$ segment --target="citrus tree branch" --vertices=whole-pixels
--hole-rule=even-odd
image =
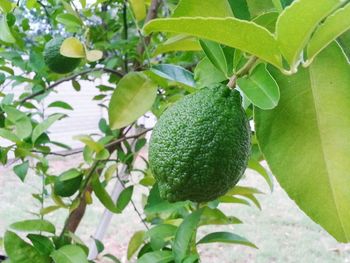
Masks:
[[[248,72],[253,68],[256,63],[258,59],[256,56],[252,56],[243,67],[236,72],[230,79],[227,85],[228,87],[232,89],[235,88],[236,84],[238,78],[246,75],[250,73]]]
[[[76,79],[77,77],[85,75],[93,72],[102,71],[108,73],[114,74],[120,77],[123,77],[123,74],[118,71],[112,69],[106,68],[93,68],[91,69],[85,70],[72,75],[61,79],[50,85],[45,89],[35,92],[28,96],[24,98],[20,101],[20,105],[22,105],[27,101],[45,93],[48,91],[53,89],[59,85],[65,82]]]

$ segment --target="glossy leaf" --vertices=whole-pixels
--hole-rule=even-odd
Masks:
[[[0,40],[1,40],[8,43],[15,43],[16,41],[16,40],[12,34],[8,25],[6,15],[2,15],[0,19]]]
[[[127,259],[130,260],[130,259],[136,252],[140,247],[143,244],[145,236],[145,231],[136,231],[131,238],[128,245],[127,254]]]
[[[232,17],[233,15],[229,4],[227,0],[218,0],[214,1],[210,0],[181,0],[180,2],[174,11],[172,17]]]
[[[56,230],[55,231],[55,226],[50,222],[45,220],[39,219],[35,219],[33,220],[27,220],[16,222],[10,225],[10,228],[14,230],[26,232],[46,232],[54,234]]]
[[[208,58],[215,67],[226,75],[228,72],[228,67],[225,55],[221,45],[218,44],[214,42],[205,40],[200,40],[200,44],[204,52]]]
[[[247,246],[255,248],[257,248],[255,245],[243,237],[240,236],[233,233],[227,232],[215,232],[207,235],[201,239],[199,240],[197,244],[202,244],[218,242],[223,243],[238,244]]]
[[[188,17],[184,18],[179,18],[157,19],[151,21],[145,25],[144,30],[147,34],[158,31],[164,32],[179,33],[191,35],[201,38],[213,41],[232,47],[237,48],[254,55],[278,67],[282,67],[282,62],[280,53],[277,42],[272,34],[266,29],[254,23],[234,18],[203,18],[199,17],[191,18]]]
[[[139,21],[143,20],[146,16],[146,9],[145,0],[129,0],[129,2],[133,11],[134,14],[137,21]]]
[[[109,117],[110,125],[112,129],[118,129],[123,127],[131,123],[136,120],[150,109],[154,102],[157,94],[157,86],[149,79],[145,75],[141,73],[132,72],[123,77],[119,82],[116,89],[113,94],[109,106]]]
[[[176,233],[175,238],[173,245],[173,252],[174,258],[176,263],[181,262],[186,256],[187,255],[191,245],[191,241],[195,232],[197,231],[197,227],[199,223],[202,211],[203,210],[197,210],[191,214],[186,217],[179,227]]]
[[[98,153],[104,150],[104,145],[98,142],[97,142],[90,137],[92,136],[84,135],[76,135],[78,136],[74,136],[73,139],[81,141],[83,143],[89,147],[89,148],[97,153]]]
[[[194,87],[195,85],[193,74],[189,71],[179,66],[167,64],[159,64],[161,65],[156,65],[151,68],[151,72],[165,79],[179,83],[183,84],[190,87]]]
[[[260,15],[268,12],[275,11],[275,8],[273,3],[272,0],[246,0],[251,16],[254,17],[260,16]]]
[[[270,111],[263,111],[256,109],[255,118],[257,136],[260,147],[273,173],[288,194],[307,215],[326,230],[340,242],[350,242],[350,234],[350,178],[349,174],[350,164],[346,159],[350,154],[350,121],[346,114],[350,109],[350,66],[338,44],[334,43],[318,55],[308,69],[304,69],[292,76],[286,76],[275,70],[271,72],[281,88],[281,101],[275,109]]]
[[[173,225],[167,224],[160,224],[153,227],[146,232],[146,236],[151,238],[151,246],[153,250],[159,250],[163,248],[166,243],[166,240],[169,240],[170,238],[175,236],[175,233],[177,229],[177,227]]]
[[[55,263],[88,263],[87,256],[84,251],[80,246],[76,245],[66,245],[51,253],[51,256]]]
[[[324,21],[324,23],[319,26],[312,36],[307,48],[307,54],[308,60],[305,64],[310,64],[316,55],[320,52],[326,47],[333,41],[343,33],[350,29],[350,4],[347,4],[346,6],[340,9],[335,12]]]
[[[295,72],[301,53],[310,37],[312,33],[321,21],[339,5],[340,1],[338,0],[300,0],[294,2],[282,12],[277,22],[276,34],[280,49],[283,55],[289,64],[291,71]]]
[[[277,106],[280,96],[279,88],[276,82],[271,75],[267,70],[265,64],[260,64],[255,67],[251,74],[247,77],[239,78],[237,81],[239,87],[253,104],[258,107],[265,110],[273,108]]]
[[[38,124],[33,130],[32,137],[32,141],[34,142],[53,124],[64,116],[63,114],[56,114],[49,117],[41,123]]]
[[[6,231],[4,238],[4,245],[7,256],[8,256],[12,263],[18,262],[23,263],[49,263],[52,261],[47,257],[42,255],[32,246],[24,241],[16,234],[10,231]]]
[[[156,251],[148,253],[147,253],[143,255],[140,259],[138,259],[137,263],[166,263],[171,262],[174,258],[171,251]]]
[[[64,40],[61,45],[60,50],[61,55],[68,57],[77,58],[85,58],[85,49],[83,44],[77,38],[73,37],[69,37]]]

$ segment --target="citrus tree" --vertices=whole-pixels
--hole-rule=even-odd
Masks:
[[[113,262],[120,262],[115,256],[103,253],[103,239],[97,236],[94,245],[89,247],[75,233],[86,210],[98,199],[110,213],[119,214],[128,206],[134,206],[135,186],[142,186],[146,192],[141,211],[137,211],[145,230],[134,232],[126,252],[128,259],[137,258],[137,262],[200,262],[197,245],[219,242],[256,247],[252,242],[232,232],[213,232],[198,238],[197,231],[201,226],[238,224],[243,222],[220,208],[223,203],[261,206],[256,196],[262,192],[258,189],[240,185],[238,181],[246,168],[258,171],[272,190],[272,178],[260,163],[265,160],[284,190],[307,215],[340,242],[350,242],[350,163],[347,158],[350,154],[350,64],[350,4],[343,0],[179,0],[92,0],[30,0],[22,1],[0,0],[0,31],[0,162],[4,165],[12,163],[14,172],[22,182],[26,184],[26,176],[40,176],[41,180],[40,192],[29,193],[40,205],[40,209],[32,213],[32,217],[10,224],[3,241],[8,262],[68,263],[97,262],[97,255]],[[102,110],[108,112],[108,120],[101,118],[99,124],[100,134],[83,134],[76,137],[84,146],[83,150],[76,150],[66,143],[52,140],[49,131],[52,125],[69,116],[60,110],[74,110],[66,101],[56,101],[46,106],[55,112],[47,116],[42,104],[49,95],[60,91],[60,83],[71,82],[76,92],[85,93],[80,80],[94,81],[108,75],[106,84],[95,86],[100,95],[94,96]],[[68,157],[83,154],[83,162],[59,173],[53,173],[50,155]],[[147,112],[152,112],[159,120],[148,144],[144,134],[152,131],[139,126],[137,120]],[[68,213],[63,226],[47,221],[47,215],[65,209]],[[135,164],[138,153],[149,145],[150,160],[143,158],[144,166],[141,171]],[[122,187],[120,191],[112,195],[105,188],[113,182]],[[142,175],[137,181],[129,180],[129,173],[138,169]]]

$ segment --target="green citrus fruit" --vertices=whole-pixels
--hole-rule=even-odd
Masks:
[[[59,196],[64,197],[69,197],[76,193],[80,187],[82,179],[82,175],[81,174],[78,170],[74,169],[71,169],[67,171],[56,177],[54,184],[54,193]]]
[[[151,137],[149,151],[149,160],[151,169],[158,183],[161,197],[171,202],[186,200],[198,202],[205,202],[213,200],[224,194],[238,182],[246,168],[250,151],[250,128],[244,110],[241,106],[241,98],[239,92],[222,85],[216,87],[206,88],[187,96],[165,111],[156,124]]]
[[[81,60],[80,58],[73,58],[64,56],[60,54],[60,48],[64,40],[64,38],[60,37],[53,39],[46,43],[44,51],[44,59],[46,64],[49,68],[51,70],[56,73],[63,74],[71,72],[80,64]]]

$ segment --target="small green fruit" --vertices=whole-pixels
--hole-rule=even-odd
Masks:
[[[44,60],[49,69],[56,73],[63,74],[72,72],[76,67],[80,64],[81,60],[80,58],[73,58],[64,56],[60,54],[60,48],[64,40],[64,38],[60,37],[53,39],[46,43],[44,51]]]
[[[69,197],[76,193],[80,187],[83,176],[82,175],[78,170],[74,169],[71,169],[67,171],[56,177],[54,184],[54,193],[59,196],[64,197]]]
[[[238,182],[246,168],[250,151],[250,128],[244,110],[241,106],[241,98],[239,92],[222,85],[216,87],[206,88],[187,96],[164,112],[158,121],[153,131],[150,143],[149,152],[150,167],[158,183],[161,197],[171,202],[189,200],[196,202],[207,202],[215,199],[224,194]]]

